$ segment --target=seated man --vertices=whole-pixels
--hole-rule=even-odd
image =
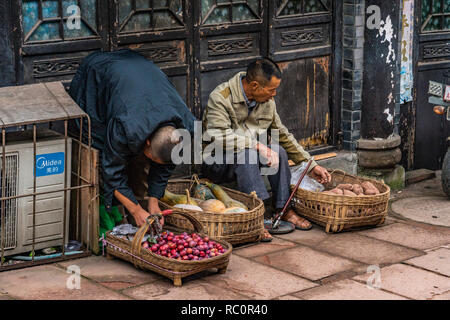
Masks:
[[[234,159],[223,164],[204,164],[202,169],[205,176],[217,182],[229,182],[236,179],[238,188],[241,192],[250,193],[255,190],[259,198],[266,200],[270,198],[261,175],[261,168],[264,163],[270,167],[278,167],[277,172],[268,176],[273,194],[274,205],[277,214],[282,210],[290,195],[290,183],[291,175],[288,158],[298,164],[311,159],[310,155],[302,148],[292,135],[282,123],[276,109],[276,103],[273,99],[281,82],[281,72],[278,66],[269,59],[260,59],[248,65],[247,72],[240,72],[228,81],[219,85],[210,95],[207,107],[203,115],[203,124],[204,130],[212,130],[212,132],[221,132],[225,149],[234,149]],[[277,130],[279,138],[279,145],[268,146],[255,140],[255,131]],[[297,215],[293,209],[289,208],[282,219],[293,223],[298,230],[309,230],[312,226],[309,221]],[[332,178],[326,170],[313,162],[309,174],[321,183],[327,182]],[[250,158],[258,158],[257,162],[250,163]],[[270,241],[271,236],[266,233],[265,237]],[[261,162],[261,156],[267,160]]]
[[[114,196],[127,209],[134,219],[137,226],[141,226],[149,215],[161,212],[157,200],[163,196],[169,178],[176,165],[172,164],[171,155],[172,149],[181,141],[174,141],[172,134],[176,128],[184,128],[192,133],[195,119],[167,77],[158,67],[141,55],[130,50],[122,50],[114,52],[96,52],[85,58],[72,81],[69,93],[76,103],[90,116],[92,128],[93,147],[101,151],[101,176],[106,209],[110,212]],[[145,169],[148,173],[147,182],[148,207],[144,209],[138,202],[135,194],[128,184],[130,173],[142,173]],[[128,167],[137,159],[141,159],[138,166]]]

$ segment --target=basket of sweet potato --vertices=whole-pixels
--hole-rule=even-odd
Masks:
[[[355,228],[359,228],[369,226],[375,226],[384,223],[388,210],[388,204],[390,193],[390,187],[380,181],[352,175],[340,170],[329,170],[332,178],[330,182],[325,185],[325,191],[321,192],[313,192],[299,188],[296,193],[293,199],[293,203],[299,214],[321,226],[325,227],[326,233],[334,233]]]

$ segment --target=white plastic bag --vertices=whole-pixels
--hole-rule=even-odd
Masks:
[[[299,187],[305,190],[315,192],[321,192],[325,190],[325,187],[317,181],[316,180],[311,178],[307,175],[305,175],[302,182]],[[308,162],[304,161],[301,165],[297,166],[291,167],[291,182],[290,184],[295,186],[298,182],[298,181],[305,170]]]

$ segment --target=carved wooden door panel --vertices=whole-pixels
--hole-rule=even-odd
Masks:
[[[194,109],[196,116],[200,117],[203,110],[207,103],[209,95],[217,85],[228,80],[238,72],[245,70],[249,62],[257,57],[267,55],[267,40],[266,36],[267,26],[267,0],[201,0],[194,1],[195,29],[194,35],[195,47],[195,53],[194,64],[195,68]]]
[[[282,83],[276,98],[278,111],[283,122],[305,148],[309,149],[315,147],[326,145],[329,141],[331,121],[330,107],[331,103],[330,95],[331,89],[330,81],[331,77],[332,53],[333,8],[336,4],[331,0],[279,0],[270,2],[269,33],[269,47],[270,55],[279,65],[283,72]]]
[[[416,130],[415,134],[414,163],[414,168],[427,168],[433,170],[437,170],[441,168],[443,159],[446,149],[446,140],[450,133],[450,127],[449,122],[444,119],[445,117],[436,115],[432,110],[434,105],[428,103],[428,89],[429,81],[434,81],[450,85],[450,2],[447,0],[421,0],[416,2],[416,35],[417,33],[415,49],[418,53],[416,60],[417,64],[416,71],[417,71],[416,82],[417,93],[416,108]]]
[[[192,56],[192,37],[189,31],[191,27],[191,1],[185,0],[111,0],[112,5],[111,22],[111,39],[112,51],[124,48],[130,48],[140,53],[157,64],[169,77],[181,96],[190,107],[192,98],[191,80]]]
[[[30,83],[46,81],[65,80],[71,79],[78,67],[82,58],[91,52],[98,50],[108,50],[109,46],[108,39],[108,5],[107,0],[13,0],[12,7],[16,43],[21,60],[18,56],[16,61],[21,61],[17,69],[19,83]]]

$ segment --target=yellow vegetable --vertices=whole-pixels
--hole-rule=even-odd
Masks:
[[[178,195],[171,192],[166,189],[164,194],[163,198],[159,199],[163,202],[171,206],[173,206],[179,204],[185,204],[187,203],[187,199],[186,195]]]
[[[202,211],[210,212],[219,213],[225,210],[226,208],[225,204],[222,202],[218,200],[214,199],[210,199],[210,200],[203,201],[201,205],[199,206],[204,210]]]
[[[186,204],[193,205],[198,207],[198,203],[195,200],[191,199],[189,192],[189,191],[190,190],[186,189],[187,200]]]
[[[240,207],[246,210],[247,211],[248,209],[244,204],[238,201],[233,199],[219,186],[215,184],[210,183],[206,183],[206,184],[211,190],[216,198],[224,203],[227,208],[234,207]]]

